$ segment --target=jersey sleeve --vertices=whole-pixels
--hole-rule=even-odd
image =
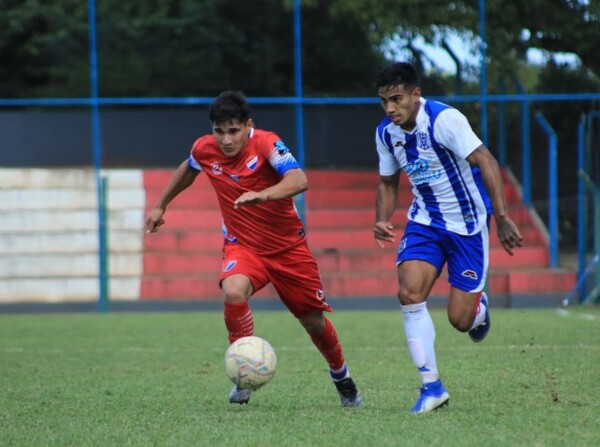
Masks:
[[[437,142],[463,159],[465,159],[476,149],[483,143],[472,129],[466,117],[458,110],[453,108],[449,108],[440,113],[434,124],[434,137]]]
[[[199,162],[196,157],[199,152],[199,148],[201,144],[201,138],[197,140],[196,141],[192,147],[189,158],[188,159],[188,166],[192,169],[200,172],[203,170]]]
[[[375,138],[376,148],[378,153],[379,159],[379,174],[382,176],[389,176],[394,174],[401,169],[400,168],[398,161],[395,157],[386,143],[382,140],[382,136],[378,128],[375,133]],[[383,131],[384,134],[387,131]]]
[[[289,149],[277,134],[269,133],[266,137],[265,141],[268,149],[268,159],[271,166],[282,176],[288,171],[292,169],[301,168],[300,165],[291,153]]]

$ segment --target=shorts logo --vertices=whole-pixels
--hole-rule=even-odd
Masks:
[[[321,300],[319,301],[324,301],[324,294],[323,290],[319,289],[318,291],[317,289],[316,295],[317,299]]]
[[[398,254],[402,253],[406,248],[407,244],[407,239],[405,236],[400,242],[398,250]]]
[[[247,167],[251,170],[252,170],[256,169],[257,165],[258,158],[259,157],[255,156],[249,160],[246,164]]]
[[[462,276],[463,276],[476,280],[478,279],[478,275],[474,271],[470,270],[466,270],[462,272]]]
[[[223,168],[218,162],[214,161],[211,164],[212,172],[216,175],[221,175],[223,172]]]
[[[225,264],[224,263],[223,270],[224,272],[228,272],[230,271],[236,266],[237,262],[236,260],[232,260],[234,261],[230,261]]]

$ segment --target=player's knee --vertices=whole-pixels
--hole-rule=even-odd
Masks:
[[[224,299],[225,303],[241,303],[247,300],[246,292],[242,288],[234,286],[231,286],[223,289]]]
[[[300,318],[298,319],[302,325],[309,334],[313,334],[317,335],[322,333],[325,328],[325,320],[322,312],[316,312]]]
[[[473,318],[469,315],[464,314],[462,315],[449,315],[449,321],[452,326],[456,329],[461,332],[466,332],[471,328]]]
[[[425,301],[425,297],[422,293],[410,290],[407,288],[401,286],[398,291],[397,295],[399,300],[402,305],[406,305],[417,304]]]

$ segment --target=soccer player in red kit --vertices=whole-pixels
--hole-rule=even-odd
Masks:
[[[224,246],[220,283],[224,300],[224,317],[230,343],[242,337],[253,335],[254,328],[249,299],[256,292],[271,282],[283,303],[300,322],[329,365],[331,377],[336,387],[343,407],[362,407],[362,397],[350,375],[335,328],[323,313],[333,309],[325,302],[318,266],[307,245],[303,224],[296,211],[292,197],[308,189],[306,175],[281,139],[274,133],[254,128],[248,103],[242,92],[224,91],[214,100],[209,110],[213,134],[201,137],[194,144],[189,158],[179,166],[146,220],[147,233],[156,232],[164,222],[163,217],[170,202],[181,192],[190,186],[200,172],[205,172],[217,194],[223,221]],[[234,386],[229,395],[230,402],[240,404],[249,402],[251,391]]]

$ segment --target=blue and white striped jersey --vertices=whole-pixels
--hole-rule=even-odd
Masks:
[[[473,131],[467,119],[460,111],[442,103],[421,98],[421,104],[416,121],[416,127],[410,132],[405,131],[399,126],[392,123],[389,117],[384,118],[378,126],[376,132],[376,145],[379,157],[379,173],[383,176],[392,175],[401,170],[406,173],[410,181],[414,198],[408,212],[408,219],[426,225],[465,235],[476,234],[486,223],[487,213],[492,214],[491,202],[483,184],[479,168],[470,166],[466,159],[482,142]]]

